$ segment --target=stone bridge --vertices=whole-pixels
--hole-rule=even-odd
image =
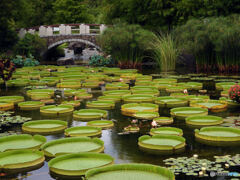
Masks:
[[[19,33],[19,37],[22,38],[24,37],[26,33],[30,33],[33,34],[37,33],[40,37],[46,39],[47,43],[47,47],[48,51],[50,49],[66,42],[79,42],[96,47],[99,50],[101,50],[96,41],[96,36],[100,35],[106,28],[107,27],[103,24],[99,25],[100,24],[61,24],[59,25],[41,26],[29,28],[27,29],[20,29]]]

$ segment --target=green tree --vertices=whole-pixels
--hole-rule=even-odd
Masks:
[[[53,8],[55,12],[55,16],[57,24],[58,23],[87,23],[91,21],[91,19],[87,11],[86,5],[83,0],[56,0],[53,4]]]

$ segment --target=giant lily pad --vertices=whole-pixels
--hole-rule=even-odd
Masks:
[[[109,95],[105,95],[107,96],[100,96],[99,95],[98,100],[103,101],[112,101],[117,102],[121,101],[121,97]]]
[[[156,135],[152,136],[144,135],[139,138],[138,141],[139,148],[145,152],[152,154],[172,154],[176,153],[181,152],[184,150],[186,144],[185,142],[185,138],[181,137],[182,136],[168,135]]]
[[[77,89],[81,88],[81,83],[79,82],[74,81],[76,82],[62,82],[57,84],[57,87],[60,88],[68,88]]]
[[[18,103],[18,107],[19,106],[21,110],[34,110],[41,109],[39,108],[45,105],[43,102],[37,101],[28,101],[24,102]]]
[[[153,120],[155,118],[159,117],[159,113],[157,112],[143,112],[139,111],[141,112],[136,112],[133,116],[138,119]]]
[[[110,180],[114,178],[114,180],[136,180],[134,179],[141,180],[147,180],[145,179],[154,180],[173,180],[175,179],[174,175],[171,171],[166,168],[158,166],[147,164],[119,164],[117,165],[113,165],[105,167],[95,169],[87,171],[86,176],[87,180]]]
[[[222,127],[214,126],[212,127],[204,127],[199,130],[197,128],[195,131],[195,135],[196,139],[200,142],[208,145],[219,146],[239,145],[240,145],[240,129],[229,127]]]
[[[33,121],[27,122],[22,125],[22,130],[27,133],[31,133],[46,134],[53,134],[63,132],[67,127],[67,122],[58,120],[36,120],[38,121]]]
[[[46,142],[46,138],[45,137],[40,135],[36,135],[32,136],[27,134],[21,134],[19,135],[13,135],[2,137],[0,139],[0,152],[2,152],[12,150],[29,149],[39,149],[42,144]]]
[[[186,89],[191,90],[201,90],[203,85],[202,83],[196,82],[186,82],[182,83],[178,83],[178,86],[184,86]]]
[[[92,139],[88,137],[69,137],[71,138],[67,138],[55,140],[48,142],[41,146],[41,148],[46,156],[51,157],[59,156],[59,155],[76,153],[85,152],[102,152],[104,149],[104,142],[101,140],[97,138],[94,138]]]
[[[48,163],[50,171],[58,175],[73,177],[84,175],[87,170],[100,167],[107,166],[113,164],[114,159],[109,155],[100,153],[91,153],[87,152],[89,153],[80,153],[63,155],[59,157],[57,157],[49,161],[49,163]]]
[[[137,112],[143,111],[152,112],[158,112],[158,105],[149,103],[128,103],[130,104],[125,104],[121,106],[121,110],[122,114],[128,116],[132,116]]]
[[[84,89],[72,90],[74,89],[66,89],[68,90],[64,90],[64,95],[67,96],[74,96],[76,94],[86,93],[86,90]]]
[[[0,153],[0,163],[1,171],[9,173],[14,172],[14,173],[19,172],[21,172],[28,169],[28,168],[31,169],[39,165],[43,164],[44,160],[45,160],[44,153],[39,151],[25,150],[12,150],[14,151],[9,151]]]
[[[187,124],[191,126],[205,126],[218,125],[223,123],[223,119],[222,117],[214,116],[206,115],[208,116],[195,116],[187,117],[186,120],[186,124]]]
[[[24,97],[22,96],[1,96],[0,99],[0,101],[8,102],[12,102],[12,103],[16,104],[20,102],[23,102],[24,101]]]
[[[74,119],[85,121],[94,120],[104,118],[106,118],[108,114],[107,111],[103,110],[95,109],[82,109],[78,111],[74,111],[73,115]]]
[[[215,100],[199,100],[195,101],[191,101],[190,104],[191,107],[199,107],[208,109],[212,111],[223,111],[227,109],[227,102],[223,101]]]
[[[74,107],[78,107],[82,104],[81,103],[80,101],[63,101],[62,104],[65,105],[72,105]]]
[[[129,85],[127,84],[118,82],[118,83],[107,84],[106,86],[106,90],[128,90],[129,89]]]
[[[198,115],[206,115],[208,114],[208,110],[203,108],[193,107],[177,107],[179,108],[174,108],[170,110],[170,113],[172,116],[182,120],[185,120],[186,116],[187,117]]]
[[[188,104],[188,100],[185,98],[180,98],[169,96],[162,96],[164,97],[159,97],[155,99],[155,103],[159,105],[159,107],[165,107],[169,108],[178,107],[187,106]]]
[[[53,96],[54,92],[54,90],[52,89],[35,89],[31,90],[28,90],[27,93],[28,96],[31,96],[35,94],[50,94],[48,95]]]
[[[158,123],[156,124],[163,125],[168,125],[173,123],[173,118],[171,117],[159,117],[152,119]]]
[[[107,120],[94,120],[96,121],[91,121],[87,123],[87,126],[98,127],[105,129],[113,127],[114,125],[113,121]]]
[[[147,95],[141,94],[143,95],[129,95],[123,96],[123,99],[124,103],[152,103],[154,101],[155,97],[153,95],[149,95],[145,94]]]
[[[80,126],[78,127],[73,127],[66,129],[65,130],[65,135],[68,136],[74,137],[75,136],[84,136],[93,137],[97,137],[101,136],[102,130],[101,132],[101,128],[97,127],[87,126]]]
[[[11,102],[0,101],[0,110],[2,111],[6,111],[14,109],[14,104],[15,103]]]
[[[44,106],[40,108],[40,112],[45,115],[52,115],[57,116],[59,115],[72,113],[74,109],[72,105],[57,105],[59,106],[54,105],[50,105],[48,106]]]
[[[130,95],[131,93],[131,91],[129,90],[113,90],[111,91],[104,91],[103,94],[106,95],[117,96],[122,97],[124,95]]]
[[[183,133],[182,129],[177,128],[173,127],[161,127],[157,128],[152,128],[150,131],[150,135],[159,135],[157,134],[164,135],[173,135],[182,136],[183,134]]]
[[[99,101],[95,101],[87,102],[86,107],[89,108],[96,109],[94,108],[99,109],[114,109],[115,105],[115,102],[113,101],[105,101],[97,100]]]

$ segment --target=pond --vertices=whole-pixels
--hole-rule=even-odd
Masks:
[[[115,159],[115,163],[119,164],[122,163],[147,163],[157,165],[166,166],[163,161],[171,157],[175,158],[180,157],[191,157],[195,154],[198,154],[199,158],[205,158],[213,161],[213,156],[234,155],[240,152],[239,147],[217,147],[205,145],[196,141],[194,135],[194,129],[186,125],[185,121],[179,119],[175,119],[173,124],[168,126],[179,128],[183,130],[183,136],[186,140],[187,145],[185,151],[180,154],[174,155],[150,155],[139,150],[138,143],[138,138],[143,135],[149,134],[151,127],[150,121],[143,122],[139,132],[136,133],[122,134],[124,128],[130,125],[134,118],[122,115],[121,110],[121,106],[124,102],[117,102],[114,109],[109,109],[107,119],[114,121],[114,127],[109,129],[103,129],[101,138],[100,139],[104,141],[104,153],[111,155]],[[68,127],[84,126],[88,123],[74,120],[72,114],[62,117],[55,118],[50,116],[42,115],[39,110],[23,111],[15,107],[15,115],[18,115],[26,117],[30,117],[34,120],[54,119],[63,120],[68,122]],[[45,161],[44,165],[40,168],[36,170],[20,174],[8,176],[9,178],[24,179],[28,180],[32,179],[37,180],[43,180],[54,179],[54,177],[50,176],[47,162]],[[31,100],[26,94],[26,90],[22,87],[10,87],[6,93],[3,89],[1,92],[1,96],[19,95],[24,96],[26,102]],[[240,108],[235,109],[230,109],[220,112],[215,112],[209,111],[209,115],[213,115],[223,117],[236,116],[240,116]],[[101,90],[96,88],[90,92],[94,95],[91,99],[83,100],[80,106],[75,108],[75,110],[85,109],[87,101],[97,100],[98,97],[102,95]],[[63,133],[55,135],[46,135],[47,141],[63,138],[65,137]],[[21,125],[15,125],[14,127],[5,128],[1,131],[13,131],[21,133]],[[164,107],[159,109],[160,116],[170,116],[170,109]],[[176,176],[176,179],[183,179],[179,176]],[[213,96],[215,100],[218,96]],[[196,94],[195,90],[193,94]]]

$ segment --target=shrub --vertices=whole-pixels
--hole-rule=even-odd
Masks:
[[[89,62],[89,65],[94,66],[108,66],[112,64],[113,62],[112,63],[112,58],[110,57],[106,58],[103,56],[97,55],[93,55],[95,56],[92,56]]]
[[[236,85],[232,86],[229,90],[229,96],[232,100],[237,102],[240,103],[240,87],[237,82]]]
[[[17,67],[21,67],[25,66],[26,67],[31,66],[35,66],[39,65],[39,62],[35,59],[34,58],[30,53],[29,57],[25,58],[23,56],[17,55],[16,58],[11,60],[13,64]]]

